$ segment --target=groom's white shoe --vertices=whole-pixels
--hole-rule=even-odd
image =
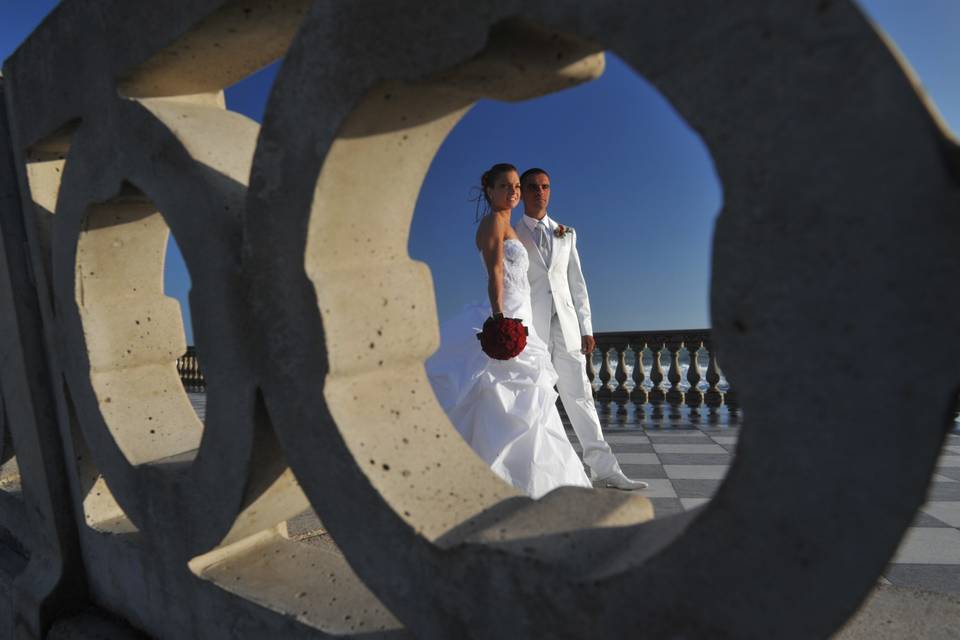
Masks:
[[[642,481],[630,479],[620,470],[617,470],[608,476],[593,481],[594,487],[613,488],[628,491],[643,489],[648,488],[648,483]]]

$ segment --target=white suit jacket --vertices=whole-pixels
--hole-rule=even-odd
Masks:
[[[558,224],[545,215],[544,221],[552,238],[552,251],[549,269],[540,254],[534,235],[522,218],[515,226],[516,233],[528,252],[529,260],[528,277],[531,287],[533,322],[536,333],[549,344],[552,316],[555,311],[562,329],[564,341],[568,351],[579,351],[581,347],[581,336],[593,335],[588,294],[576,247],[576,232],[569,232],[560,239],[553,234]]]

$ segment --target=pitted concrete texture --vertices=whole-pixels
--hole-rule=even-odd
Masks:
[[[49,640],[148,640],[149,636],[129,627],[121,621],[111,618],[99,612],[86,612],[79,615],[58,621],[51,628],[45,637]]]
[[[46,355],[40,297],[49,295],[38,283],[36,267],[32,265],[29,244],[31,225],[21,217],[17,167],[6,102],[8,91],[6,80],[0,78],[0,354],[0,403],[3,413],[0,484],[0,581],[5,583],[0,590],[0,637],[39,637],[52,616],[71,611],[77,600],[85,597],[74,514],[71,503],[58,421],[54,414],[55,394]]]
[[[925,640],[954,640],[960,637],[960,598],[922,590],[880,585],[869,597],[854,617],[834,636],[835,640],[901,640],[905,638],[921,638]]]
[[[182,638],[348,636],[442,638],[704,637],[823,638],[839,628],[871,590],[924,497],[956,398],[958,343],[949,340],[917,358],[915,335],[951,335],[960,324],[960,299],[942,295],[960,281],[960,199],[957,143],[945,134],[895,57],[851,2],[767,0],[692,5],[608,0],[492,0],[487,3],[175,0],[153,3],[65,0],[4,66],[13,151],[32,267],[8,266],[10,282],[34,281],[50,375],[3,369],[4,400],[31,434],[38,420],[24,408],[32,379],[49,380],[66,470],[36,475],[40,443],[13,436],[21,476],[69,482],[69,494],[42,482],[27,506],[66,503],[77,529],[46,527],[79,543],[43,546],[57,562],[33,564],[32,582],[14,582],[12,599],[42,629],[58,611],[49,589],[16,590],[73,578],[75,591],[154,636]],[[740,392],[745,417],[736,460],[706,508],[651,522],[651,503],[640,495],[565,488],[534,502],[515,493],[473,455],[436,404],[422,366],[439,341],[429,270],[406,254],[410,220],[423,177],[446,134],[478,98],[527,99],[588,81],[602,73],[604,49],[613,51],[658,87],[710,149],[725,194],[717,224],[711,278],[713,340]],[[185,345],[176,304],[162,294],[163,252],[168,232],[175,234],[191,275],[194,333],[208,383],[206,419],[199,422],[178,382],[174,361]],[[223,108],[221,90],[285,53],[261,126]],[[323,523],[322,545],[298,544],[283,525],[310,505]]]

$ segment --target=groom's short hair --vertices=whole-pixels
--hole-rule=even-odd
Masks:
[[[544,175],[549,179],[550,177],[547,171],[541,168],[537,167],[533,167],[526,170],[521,174],[520,179],[521,184],[523,184],[526,178],[529,176],[540,174]]]

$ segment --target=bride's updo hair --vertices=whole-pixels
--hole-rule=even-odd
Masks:
[[[481,175],[479,190],[480,194],[476,199],[477,205],[475,215],[475,221],[477,221],[484,215],[489,212],[492,204],[486,190],[493,187],[497,179],[502,175],[511,172],[519,173],[515,166],[509,163],[497,163]]]

